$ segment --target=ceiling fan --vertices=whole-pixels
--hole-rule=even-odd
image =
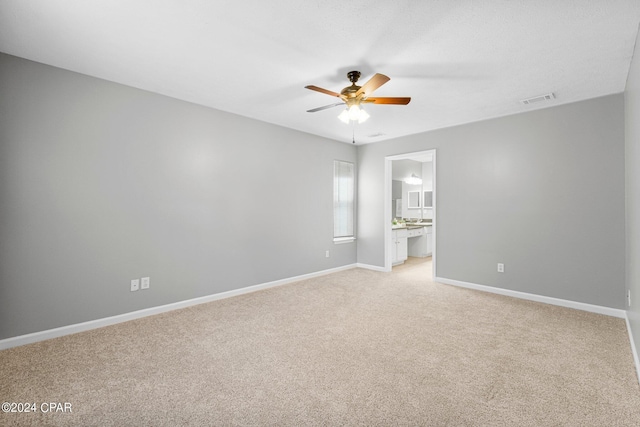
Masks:
[[[346,74],[352,84],[346,87],[339,93],[335,92],[312,85],[305,86],[305,88],[336,97],[340,98],[341,102],[315,108],[306,112],[315,112],[331,108],[342,105],[346,105],[346,108],[339,117],[343,122],[356,121],[360,123],[366,120],[369,116],[365,111],[360,108],[360,104],[364,103],[406,105],[410,102],[411,97],[371,97],[372,93],[378,88],[390,80],[388,76],[377,73],[361,87],[356,84],[361,75],[360,71],[351,71]]]

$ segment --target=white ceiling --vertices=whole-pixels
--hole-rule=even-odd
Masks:
[[[340,141],[351,142],[353,130],[357,143],[368,143],[484,119],[616,93],[624,90],[640,18],[640,0],[444,0],[440,1],[334,0],[0,0],[0,51],[6,53]],[[388,75],[392,79],[374,93],[378,96],[412,96],[410,105],[366,105],[371,117],[366,123],[352,127],[338,121],[339,107],[310,114],[306,110],[332,103],[338,99],[303,88],[310,83],[337,92],[349,84],[345,74],[353,68],[362,72],[361,84],[377,72]],[[519,100],[552,92],[557,96],[552,102],[524,106]]]

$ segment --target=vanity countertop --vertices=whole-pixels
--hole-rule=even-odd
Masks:
[[[432,223],[423,223],[419,224],[404,224],[392,225],[392,230],[399,229],[414,229],[424,227],[428,227],[432,226]]]

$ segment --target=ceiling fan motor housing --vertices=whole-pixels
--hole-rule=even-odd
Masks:
[[[356,85],[356,83],[362,74],[358,71],[353,71],[347,72],[347,77],[353,84],[342,89],[341,93],[344,97],[344,101],[350,106],[358,104],[358,98],[356,94],[361,87],[361,86]]]
[[[353,85],[346,87],[341,91],[341,95],[342,95],[345,102],[349,103],[349,101],[354,101],[359,98],[356,94],[357,92],[360,88],[361,87],[354,84]]]

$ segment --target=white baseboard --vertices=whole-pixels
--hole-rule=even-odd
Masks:
[[[358,263],[354,265],[358,268],[361,268],[375,271],[384,272],[388,272],[391,270],[388,270],[383,267],[366,264]]]
[[[182,301],[113,316],[47,330],[0,340],[0,350],[37,342],[111,325],[179,309],[236,296],[295,282],[354,268],[356,268],[356,263],[343,266],[275,281],[265,283]]]
[[[637,375],[639,384],[640,384],[640,360],[635,343],[627,313],[625,311],[625,319],[631,347]]]
[[[533,301],[585,311],[606,315],[619,318],[626,318],[626,314],[625,310],[601,306],[544,296],[522,292],[482,285],[445,278],[436,277],[435,281],[441,283],[498,294]]]

